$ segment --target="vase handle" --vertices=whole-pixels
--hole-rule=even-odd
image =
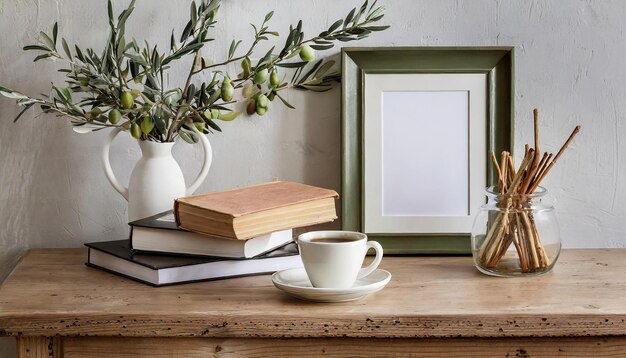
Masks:
[[[199,132],[195,126],[190,126],[200,140],[204,151],[204,160],[200,171],[198,175],[191,185],[186,189],[186,195],[192,195],[204,181],[209,171],[210,167],[212,163],[212,158],[213,154],[211,145],[205,134]]]
[[[110,147],[114,139],[123,129],[121,128],[115,128],[108,136],[102,151],[102,159],[104,171],[106,176],[110,183],[114,188],[117,191],[128,201],[128,195],[129,191],[128,188],[121,184],[117,179],[111,167],[109,157]]]

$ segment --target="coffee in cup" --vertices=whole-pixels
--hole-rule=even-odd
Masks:
[[[367,241],[367,236],[363,233],[347,231],[314,231],[303,234],[298,237],[298,244],[306,272],[313,286],[317,288],[351,288],[357,279],[367,276],[376,269],[382,260],[383,250],[380,244],[374,241]],[[365,268],[361,268],[367,252],[370,248],[374,248],[376,252],[375,260]]]

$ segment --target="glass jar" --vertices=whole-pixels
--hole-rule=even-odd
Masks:
[[[481,207],[475,219],[471,235],[472,252],[475,264],[478,270],[489,275],[508,277],[513,276],[542,274],[550,271],[554,266],[559,256],[561,248],[561,242],[558,224],[553,206],[542,201],[546,194],[546,190],[540,186],[531,194],[499,194],[493,186],[485,190],[489,201]]]

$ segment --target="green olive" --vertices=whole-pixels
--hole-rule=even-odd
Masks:
[[[140,96],[141,95],[141,91],[140,91],[136,89],[133,89],[130,91],[132,96],[134,97],[132,98],[136,98]]]
[[[247,57],[243,59],[241,63],[241,66],[243,70],[243,77],[245,78],[249,77],[250,73],[251,66],[251,62],[249,58]]]
[[[251,84],[247,84],[243,87],[242,94],[245,98],[249,98],[253,96],[255,93],[255,86]]]
[[[136,123],[132,123],[130,129],[130,133],[133,138],[138,139],[141,137],[141,131],[140,127]]]
[[[259,108],[259,107],[267,109],[267,108],[269,104],[269,100],[266,95],[262,94],[257,98],[257,108]]]
[[[300,50],[299,54],[300,58],[304,61],[309,62],[315,59],[315,51],[308,45],[303,45]]]
[[[148,115],[144,115],[142,118],[141,124],[140,128],[143,133],[147,135],[152,131],[155,126],[155,124],[153,120]]]
[[[267,111],[269,105],[269,101],[267,97],[263,94],[259,95],[256,101],[256,107],[255,111],[259,116],[263,116]]]
[[[228,102],[232,100],[234,95],[234,88],[230,81],[227,82],[226,79],[225,79],[221,87],[221,98],[224,102]]]
[[[129,92],[124,92],[121,94],[120,101],[123,109],[128,109],[132,108],[134,103],[134,99],[131,93]]]
[[[258,84],[262,84],[265,82],[266,82],[268,76],[268,72],[267,68],[264,69],[255,73],[253,80],[254,83]]]
[[[280,79],[278,74],[276,70],[273,70],[270,75],[270,86],[274,88],[279,86],[280,84]]]
[[[267,109],[262,107],[258,107],[258,105],[256,109],[256,114],[260,116],[263,116],[267,111]]]
[[[117,124],[118,123],[122,116],[120,111],[114,108],[115,109],[110,110],[108,116],[109,121],[113,124]]]
[[[220,110],[218,109],[211,109],[211,113],[210,118],[212,119],[216,119],[218,118],[220,114]]]
[[[84,115],[87,120],[88,121],[92,121],[94,120],[101,121],[99,118],[102,112],[99,107],[95,107],[90,110],[90,111],[85,113],[85,115]]]

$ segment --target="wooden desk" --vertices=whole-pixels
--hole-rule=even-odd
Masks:
[[[386,257],[381,266],[392,272],[393,278],[387,288],[365,299],[351,303],[325,304],[303,302],[289,297],[273,287],[269,275],[158,288],[153,288],[84,266],[86,251],[81,249],[39,249],[28,252],[0,289],[0,334],[17,337],[18,356],[23,357],[115,357],[143,353],[153,357],[226,355],[236,352],[243,356],[346,355],[401,355],[411,353],[428,356],[564,356],[626,355],[626,250],[565,250],[553,273],[539,277],[510,279],[487,277],[474,270],[471,257]]]

